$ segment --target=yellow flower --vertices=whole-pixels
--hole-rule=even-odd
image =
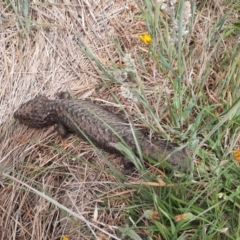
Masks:
[[[146,45],[147,45],[151,44],[152,40],[152,38],[150,34],[148,33],[144,33],[146,34],[143,34],[139,36],[142,42]]]
[[[62,236],[62,240],[69,240],[69,238],[67,236],[63,235]]]
[[[236,160],[240,162],[240,150],[234,150],[232,151]]]

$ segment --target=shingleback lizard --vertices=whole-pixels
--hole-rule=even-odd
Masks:
[[[57,124],[59,133],[63,138],[70,131],[78,134],[86,139],[90,139],[93,143],[109,152],[120,153],[118,144],[123,142],[124,146],[128,146],[137,154],[136,139],[133,134],[137,135],[137,140],[144,157],[149,157],[157,161],[167,161],[172,167],[186,171],[190,168],[189,153],[188,149],[184,148],[178,151],[178,145],[167,141],[153,138],[150,140],[148,136],[146,136],[142,130],[136,129],[133,131],[128,122],[122,118],[104,108],[89,101],[81,100],[66,99],[65,93],[59,94],[60,98],[61,99],[51,100],[44,96],[40,95],[21,105],[19,109],[14,114],[14,118],[19,120],[22,123],[35,128],[41,128]],[[124,163],[124,167],[127,172],[134,165],[129,161]]]

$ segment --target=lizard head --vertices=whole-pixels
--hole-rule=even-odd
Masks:
[[[52,100],[49,100],[47,97],[40,95],[36,97],[21,105],[18,110],[14,112],[14,118],[18,120],[22,123],[27,125],[28,126],[36,128],[40,128],[52,125],[55,123],[54,116],[55,115],[53,110],[51,106]]]

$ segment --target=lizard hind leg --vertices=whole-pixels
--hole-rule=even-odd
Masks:
[[[125,175],[129,175],[136,171],[136,168],[134,164],[130,159],[125,156],[124,156],[122,160],[122,167],[123,165],[122,173]]]

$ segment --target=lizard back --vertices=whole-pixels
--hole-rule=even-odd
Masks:
[[[127,121],[115,114],[102,107],[88,101],[63,99],[51,100],[43,96],[38,96],[33,99],[20,106],[20,108],[14,113],[14,117],[23,123],[31,127],[39,128],[49,126],[54,124],[58,125],[59,132],[63,137],[67,131],[74,132],[88,140],[90,139],[93,143],[106,150],[106,151],[120,153],[118,149],[117,144],[121,143],[130,148],[137,154],[137,145],[138,143],[144,155],[152,158],[156,160],[164,160],[171,164],[174,167],[180,167],[184,170],[188,170],[189,166],[188,149],[186,148],[177,151],[178,145],[161,139],[150,139],[140,130],[130,126],[131,125]]]

